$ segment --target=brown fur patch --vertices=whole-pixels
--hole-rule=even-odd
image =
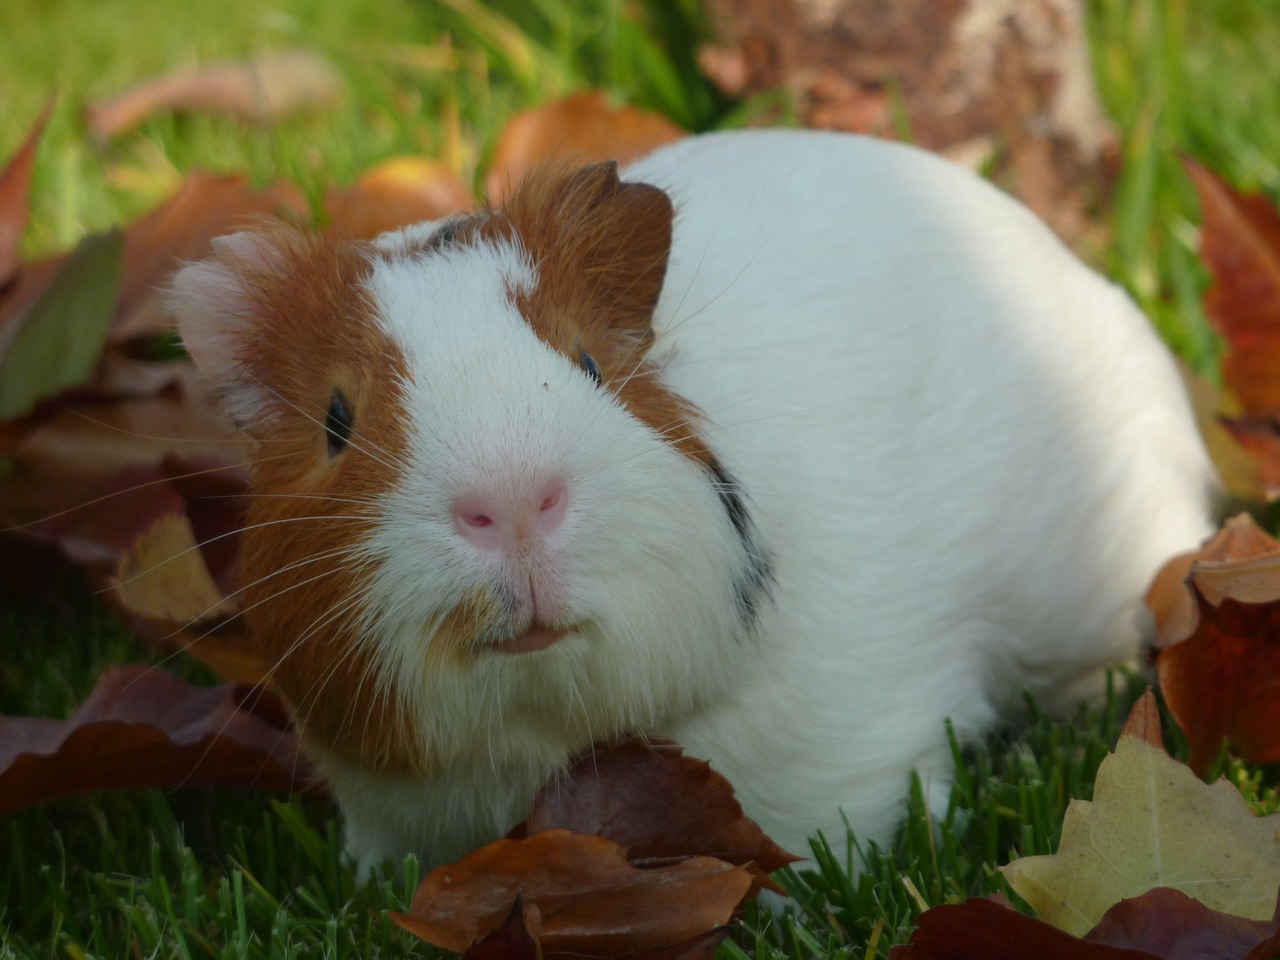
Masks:
[[[360,285],[370,272],[369,248],[281,227],[263,232],[273,255],[254,262],[224,252],[221,259],[237,274],[254,309],[255,324],[237,356],[250,376],[263,384],[272,398],[263,413],[270,422],[244,425],[259,440],[244,543],[246,617],[307,741],[334,755],[373,770],[411,771],[427,766],[408,719],[376,681],[370,651],[357,642],[357,625],[369,573],[348,553],[373,527],[375,511],[371,501],[394,485],[406,446],[396,374],[402,371],[403,357],[374,321]],[[348,447],[331,457],[324,425],[334,390],[342,391],[354,416]]]
[[[537,284],[532,293],[516,295],[516,305],[541,338],[577,364],[584,350],[598,363],[604,383],[634,415],[688,456],[708,464],[712,458],[698,429],[700,415],[694,406],[662,387],[647,356],[653,340],[652,318],[664,281],[671,245],[674,210],[668,195],[649,184],[620,182],[615,163],[602,163],[574,170],[547,167],[530,178],[503,206],[470,228],[479,236],[517,238],[536,264]]]

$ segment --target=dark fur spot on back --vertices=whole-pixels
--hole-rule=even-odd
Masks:
[[[756,529],[737,482],[715,457],[709,456],[704,463],[713,480],[713,486],[737,534],[742,541],[747,560],[746,566],[734,583],[736,598],[744,619],[749,622],[754,620],[762,602],[770,599],[774,578],[771,559],[758,543]]]

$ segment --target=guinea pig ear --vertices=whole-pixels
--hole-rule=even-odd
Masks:
[[[559,177],[533,178],[504,209],[538,264],[539,287],[549,287],[570,298],[588,297],[609,323],[643,332],[648,330],[663,284],[670,252],[674,211],[668,194],[651,184],[621,181],[616,162],[611,161],[588,166]]]
[[[260,420],[273,395],[249,370],[246,358],[260,325],[252,277],[281,264],[281,254],[268,237],[250,231],[214,239],[212,257],[185,265],[172,277],[167,294],[167,305],[176,319],[181,340],[207,382],[216,387],[228,417],[245,428]]]

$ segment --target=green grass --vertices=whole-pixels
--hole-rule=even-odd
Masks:
[[[248,171],[257,183],[289,177],[315,196],[328,184],[348,182],[370,163],[402,152],[441,157],[469,182],[478,183],[501,126],[512,112],[581,86],[600,87],[697,130],[741,122],[755,107],[726,102],[696,75],[693,57],[702,18],[691,0],[627,4],[614,0],[503,0],[482,8],[472,0],[383,3],[226,0],[217,4],[159,4],[157,0],[97,0],[93,4],[8,0],[0,5],[0,156],[11,153],[52,90],[60,94],[36,170],[33,223],[24,248],[32,255],[68,247],[86,232],[127,221],[158,202],[191,167]],[[281,800],[229,790],[123,791],[56,801],[0,819],[0,957],[399,957],[432,952],[385,922],[385,911],[405,908],[417,867],[381,884],[358,886],[340,860],[333,809],[321,801]],[[1280,12],[1255,0],[1092,0],[1088,6],[1098,86],[1120,132],[1123,166],[1108,218],[1114,238],[1104,266],[1148,308],[1173,346],[1203,372],[1212,372],[1217,347],[1198,306],[1205,277],[1195,254],[1196,202],[1176,160],[1180,151],[1198,156],[1239,182],[1280,196]],[[1088,796],[1097,764],[1114,740],[1131,688],[1100,711],[1060,725],[1036,716],[965,753],[947,821],[934,830],[917,789],[901,837],[890,851],[868,850],[865,871],[850,881],[851,839],[833,836],[818,852],[815,870],[787,876],[802,909],[781,920],[750,910],[721,956],[863,958],[872,938],[878,955],[906,936],[920,907],[1003,888],[995,866],[1011,857],[1052,851],[1068,796]],[[106,147],[84,138],[80,107],[166,69],[302,45],[322,50],[337,64],[348,84],[348,97],[333,110],[259,130],[208,116],[162,117]],[[0,615],[0,710],[63,717],[82,699],[105,664],[150,658],[113,621],[68,587],[60,608],[12,603]],[[1231,765],[1226,771],[1262,809],[1275,809],[1277,773]]]

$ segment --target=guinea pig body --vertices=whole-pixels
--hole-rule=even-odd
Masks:
[[[944,810],[951,775],[944,720],[964,738],[981,733],[1023,689],[1059,705],[1089,691],[1105,665],[1134,657],[1144,626],[1143,592],[1160,563],[1207,536],[1212,475],[1172,360],[1127,297],[1079,263],[1029,212],[972,174],[913,148],[842,135],[760,131],[689,138],[617,174],[607,166],[542,174],[499,209],[390,234],[367,246],[281,233],[229,237],[175,280],[174,301],[191,354],[222,387],[228,409],[258,440],[256,482],[244,547],[249,618],[308,746],[327,774],[347,820],[347,846],[362,868],[411,852],[437,863],[502,834],[522,818],[536,789],[587,744],[629,732],[672,736],[731,779],[748,814],[797,854],[816,830],[882,841],[892,836],[912,769],[923,770],[931,802]]]

